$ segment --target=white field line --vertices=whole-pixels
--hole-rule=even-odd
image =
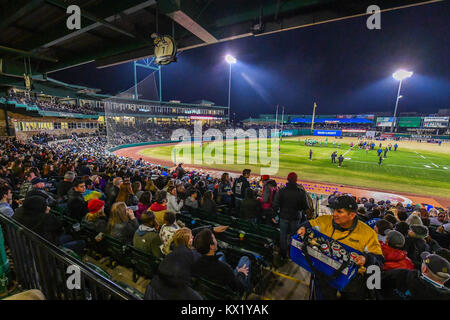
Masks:
[[[432,163],[434,166],[438,168],[439,166],[433,163]]]

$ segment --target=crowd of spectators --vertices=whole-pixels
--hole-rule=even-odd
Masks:
[[[37,97],[36,92],[27,97],[23,94],[16,93],[12,89],[8,94],[7,99],[17,101],[15,102],[26,104],[30,106],[36,105],[40,110],[45,111],[61,112],[70,113],[75,113],[91,115],[97,115],[99,112],[104,113],[104,108],[97,107],[97,106],[86,103],[80,106],[75,104],[65,103],[61,102],[59,98],[55,97],[53,101],[44,100]]]
[[[65,208],[66,215],[78,221],[90,223],[99,234],[98,241],[106,234],[141,249],[154,256],[163,258],[157,274],[147,289],[146,299],[198,299],[202,298],[190,286],[190,276],[199,276],[239,292],[250,292],[251,267],[249,258],[244,255],[236,266],[230,266],[219,251],[215,235],[226,230],[227,226],[214,227],[210,226],[190,230],[177,218],[179,214],[200,208],[211,214],[219,214],[216,207],[221,206],[241,218],[256,224],[266,224],[280,228],[280,264],[288,260],[290,236],[294,234],[300,225],[311,222],[312,201],[303,187],[297,183],[297,175],[293,172],[288,175],[286,185],[279,185],[268,176],[250,178],[251,171],[246,168],[236,180],[224,172],[220,177],[201,169],[188,171],[180,164],[174,168],[152,165],[140,159],[136,160],[116,156],[106,151],[106,136],[97,136],[53,143],[51,147],[45,143],[25,142],[14,139],[5,140],[0,151],[0,213],[11,217],[56,244],[83,254],[86,244],[65,233],[58,218],[50,212],[50,208]],[[356,219],[376,232],[381,259],[378,259],[386,275],[383,279],[385,287],[395,289],[390,297],[395,298],[395,292],[409,292],[409,298],[425,298],[423,292],[436,299],[448,298],[448,267],[450,235],[449,209],[428,209],[418,206],[361,198],[354,209]],[[336,212],[337,193],[328,198],[328,205]],[[412,278],[416,287],[412,288],[409,281],[399,281]],[[400,273],[394,277],[386,272],[392,270]]]

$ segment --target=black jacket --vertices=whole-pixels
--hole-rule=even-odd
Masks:
[[[84,199],[82,194],[78,192],[77,192],[72,188],[68,193],[67,211],[67,215],[72,218],[77,220],[77,221],[81,222],[82,220],[88,212],[87,203]]]
[[[55,204],[56,206],[56,201],[53,194],[52,194],[48,192],[43,189],[36,188],[32,188],[26,195],[25,198],[28,198],[34,196],[39,196],[44,198],[45,200],[46,198],[47,204],[48,206],[53,207]]]
[[[381,279],[381,289],[382,297],[387,300],[450,300],[450,288],[438,288],[426,280],[425,279],[418,270],[394,269],[383,273]]]
[[[405,240],[405,244],[403,250],[407,251],[407,256],[411,259],[414,264],[416,269],[420,269],[422,262],[422,258],[421,260],[420,254],[425,251],[429,252],[430,250],[429,246],[428,245],[425,241],[424,239],[407,236]]]
[[[59,247],[59,238],[63,233],[63,225],[61,221],[55,216],[51,214],[31,212],[27,211],[22,206],[16,209],[15,213],[12,217],[13,219],[22,224],[55,245]]]
[[[85,217],[83,221],[83,222],[87,224],[90,227],[94,229],[98,233],[105,233],[107,228],[107,222],[106,220],[102,218],[98,218],[97,220],[93,221],[88,221]]]
[[[130,220],[126,222],[115,224],[112,230],[111,231],[111,236],[115,238],[124,243],[130,244],[132,245],[134,234],[138,228],[139,227],[139,223],[137,219],[133,219],[135,220]]]
[[[151,300],[160,300],[164,299],[169,300],[201,300],[202,298],[199,294],[189,287],[191,278],[191,270],[193,264],[197,258],[193,250],[188,248],[183,244],[181,244],[174,248],[173,251],[166,256],[159,266],[157,275],[154,276],[150,284],[147,288],[144,298]]]
[[[306,193],[305,191],[298,187],[296,183],[288,183],[276,194],[272,205],[275,211],[280,210],[280,218],[283,219],[292,221],[297,220],[301,220],[303,211],[309,208]]]
[[[240,214],[242,218],[247,219],[251,219],[256,218],[261,216],[261,210],[262,212],[261,204],[258,200],[254,199],[244,199],[241,204],[240,210]]]
[[[60,182],[57,187],[57,196],[61,198],[62,198],[67,195],[69,191],[72,187],[73,183],[72,182],[64,181],[64,180]]]
[[[241,281],[245,279],[245,275],[239,272],[236,277],[231,267],[227,264],[218,260],[219,256],[210,256],[202,255],[192,266],[192,272],[193,276],[202,278],[212,282],[216,284],[221,285],[228,287],[233,290],[243,293],[245,291],[245,287]]]
[[[207,198],[201,207],[201,210],[205,211],[208,214],[216,214],[217,212],[217,206],[215,202],[215,201],[208,199]]]
[[[232,190],[236,198],[243,199],[244,199],[246,193],[246,189],[250,187],[250,185],[248,181],[245,177],[241,175],[237,180],[235,180],[233,185]]]

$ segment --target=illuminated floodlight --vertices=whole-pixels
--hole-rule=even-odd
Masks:
[[[225,59],[227,62],[227,63],[231,64],[235,64],[237,60],[232,56],[228,54],[227,54],[225,58]]]
[[[401,81],[412,76],[413,72],[401,69],[399,70],[398,70],[392,75],[395,80]]]

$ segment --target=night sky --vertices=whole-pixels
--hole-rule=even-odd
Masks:
[[[286,114],[310,114],[315,100],[318,104],[317,114],[358,113],[393,110],[399,82],[392,78],[392,74],[398,67],[414,71],[414,75],[403,82],[401,95],[405,96],[399,101],[399,112],[414,111],[432,114],[440,108],[450,108],[450,52],[449,3],[445,2],[393,11],[381,14],[381,30],[367,30],[365,17],[352,19],[258,37],[251,37],[189,50],[178,54],[178,62],[163,67],[163,101],[178,100],[189,103],[203,98],[224,106],[228,104],[228,85],[229,67],[223,58],[228,52],[239,60],[232,68],[231,108],[238,120],[264,113],[274,113],[277,104],[284,106]],[[133,86],[132,62],[104,69],[96,69],[95,64],[92,63],[48,75],[62,81],[103,89],[104,94],[115,94]],[[139,79],[146,77],[151,71],[140,70]]]

